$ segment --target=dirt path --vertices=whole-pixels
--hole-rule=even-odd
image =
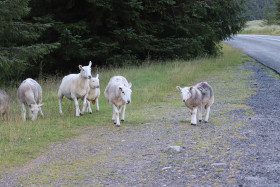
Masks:
[[[107,186],[220,186],[255,186],[280,185],[280,135],[280,122],[279,118],[280,114],[279,100],[280,86],[279,78],[272,75],[270,71],[255,63],[246,63],[238,68],[228,70],[230,75],[226,81],[217,78],[207,81],[214,87],[216,100],[210,115],[210,122],[206,124],[202,123],[195,127],[190,125],[186,113],[186,109],[180,101],[180,97],[176,92],[166,99],[166,104],[152,108],[146,108],[144,112],[148,117],[148,123],[129,126],[129,115],[127,121],[120,128],[116,128],[112,125],[101,125],[88,129],[88,133],[64,143],[55,144],[53,148],[23,168],[8,172],[0,177],[0,186],[45,186]],[[180,152],[171,151],[167,148],[174,145],[183,147]]]

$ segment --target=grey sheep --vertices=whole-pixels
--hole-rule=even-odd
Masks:
[[[202,109],[204,108],[206,111],[205,122],[208,122],[209,118],[210,108],[211,106],[214,102],[214,93],[212,87],[206,82],[202,82],[190,87],[186,87],[182,88],[178,86],[176,87],[179,92],[180,90],[183,101],[187,107],[191,110],[191,125],[196,125],[197,123],[197,117],[195,116],[199,115],[198,116],[199,121],[202,121]]]

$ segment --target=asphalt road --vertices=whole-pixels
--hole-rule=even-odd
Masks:
[[[245,53],[259,62],[268,67],[275,70],[276,72],[280,73],[280,36],[258,35],[236,35],[231,39],[224,42],[226,43],[241,50]]]

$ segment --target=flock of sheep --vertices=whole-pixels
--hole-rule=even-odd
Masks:
[[[90,102],[96,105],[96,109],[99,110],[99,104],[98,99],[100,95],[99,80],[99,74],[95,77],[91,77],[91,68],[92,62],[90,61],[88,66],[83,66],[79,65],[80,73],[78,74],[72,74],[68,75],[63,78],[58,92],[59,108],[60,114],[63,114],[61,105],[63,96],[74,101],[76,109],[76,116],[78,117],[86,112],[92,113]],[[197,116],[200,123],[202,120],[202,108],[206,110],[205,122],[208,122],[211,105],[214,103],[214,95],[212,87],[206,82],[202,82],[190,87],[186,87],[182,88],[177,86],[177,90],[181,92],[182,99],[185,104],[191,111],[191,125],[197,125]],[[104,92],[106,99],[113,108],[113,114],[112,119],[117,126],[121,126],[119,116],[122,111],[121,121],[124,121],[125,117],[126,104],[130,104],[132,91],[131,89],[132,83],[129,83],[123,76],[113,76],[110,80]],[[42,116],[44,116],[41,107],[43,106],[42,101],[42,88],[35,80],[28,78],[22,82],[18,89],[18,97],[22,107],[22,116],[24,121],[26,121],[26,106],[29,106],[29,116],[32,120],[36,120],[39,111]],[[0,115],[4,118],[2,119],[8,118],[9,106],[8,96],[4,90],[0,90]],[[83,107],[81,112],[80,110],[78,100],[80,99],[83,101]]]

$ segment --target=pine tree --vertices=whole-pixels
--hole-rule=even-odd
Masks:
[[[278,24],[280,23],[280,0],[276,0],[275,3],[275,19]]]
[[[273,6],[266,5],[264,12],[264,14],[263,18],[264,22],[268,25],[274,24],[275,22],[275,7]]]
[[[29,0],[1,0],[0,3],[0,73],[0,79],[3,84],[3,80],[19,80],[28,74],[30,76],[38,76],[39,72],[43,65],[42,60],[44,56],[50,54],[55,48],[59,47],[59,43],[54,43],[50,44],[44,43],[37,43],[42,34],[50,25],[23,21],[23,18],[29,14],[30,10],[28,6]]]

